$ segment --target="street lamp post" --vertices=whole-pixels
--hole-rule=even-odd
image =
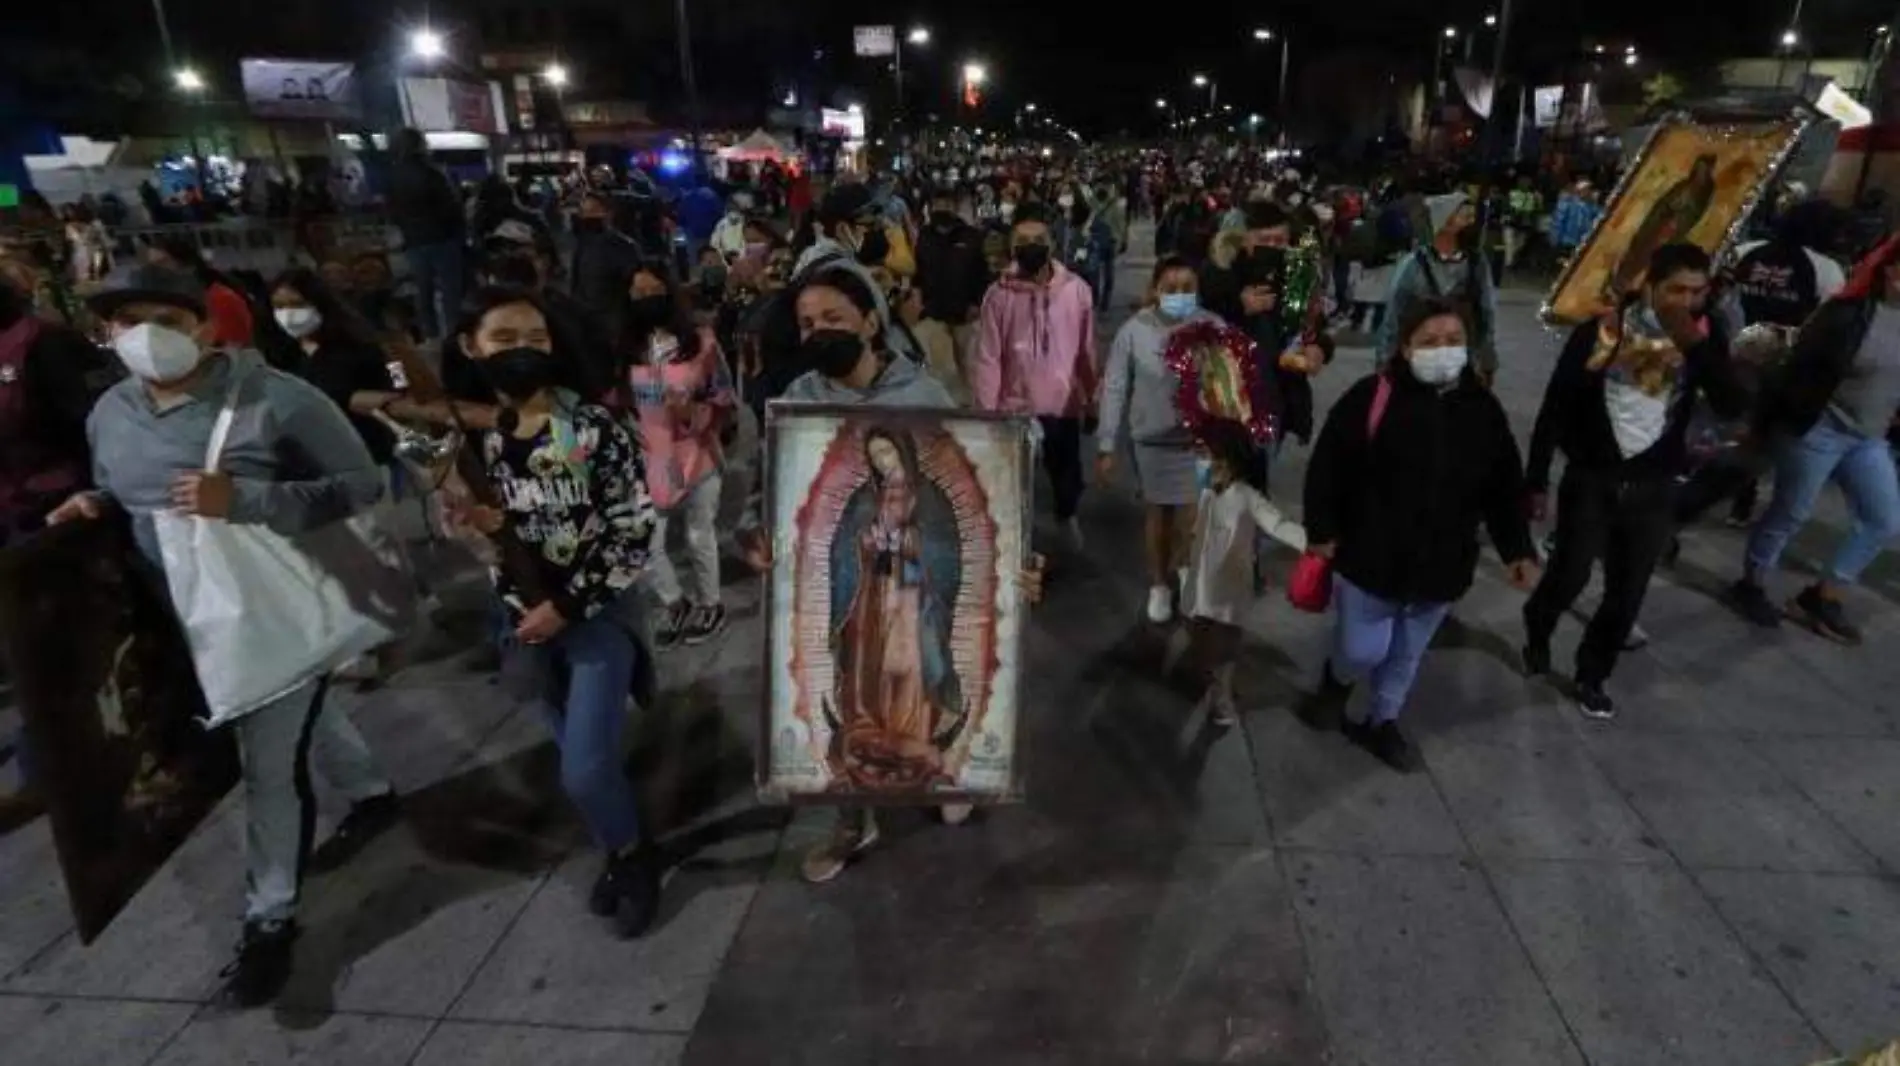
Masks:
[[[901,129],[904,115],[904,84],[902,58],[904,42],[919,47],[927,45],[931,39],[931,32],[925,27],[912,27],[903,40],[893,40],[893,69],[895,88],[894,128]]]
[[[688,5],[688,0],[676,0],[677,33],[681,67],[687,98],[693,157],[694,176],[703,179],[705,175],[705,161],[703,155],[701,113],[695,72],[693,66]]]
[[[1280,51],[1276,106],[1282,139],[1284,138],[1288,117],[1287,89],[1290,60],[1290,35],[1282,31],[1279,35]],[[1254,31],[1255,40],[1261,42],[1271,41],[1275,35],[1274,31],[1268,28],[1261,28]]]
[[[1192,76],[1192,84],[1197,88],[1206,88],[1208,92],[1208,107],[1210,113],[1216,110],[1218,89],[1217,83],[1211,78],[1203,74],[1197,73]]]
[[[1448,42],[1455,41],[1460,32],[1453,26],[1446,26],[1442,32],[1443,41],[1435,39],[1432,90],[1429,98],[1435,112],[1444,97],[1443,72],[1443,62]],[[1427,127],[1433,124],[1428,117]]]

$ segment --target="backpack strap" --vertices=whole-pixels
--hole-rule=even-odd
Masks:
[[[1375,391],[1370,404],[1367,422],[1367,442],[1375,439],[1389,407],[1393,387],[1389,377],[1383,372],[1376,377]]]

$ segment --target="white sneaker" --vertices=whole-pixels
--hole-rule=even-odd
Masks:
[[[1147,618],[1155,624],[1164,624],[1171,620],[1173,614],[1172,591],[1165,585],[1153,585],[1150,590],[1147,607]]]
[[[940,807],[941,817],[945,824],[951,826],[961,826],[969,820],[974,812],[974,806],[970,804],[945,804]]]

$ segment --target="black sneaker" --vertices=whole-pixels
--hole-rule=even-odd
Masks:
[[[1548,676],[1552,671],[1552,659],[1548,641],[1530,640],[1521,648],[1521,657],[1524,675],[1533,678]]]
[[[1349,740],[1367,751],[1394,770],[1401,773],[1409,773],[1416,769],[1417,763],[1415,750],[1401,731],[1396,721],[1385,721],[1374,724],[1349,722],[1344,723],[1344,731]]]
[[[400,804],[396,793],[392,791],[355,803],[336,827],[331,836],[311,854],[308,866],[309,872],[321,874],[339,868],[361,852],[375,839],[397,824],[400,819]]]
[[[1781,624],[1782,612],[1771,602],[1763,588],[1754,582],[1745,578],[1730,586],[1728,593],[1731,603],[1744,618],[1755,625],[1764,628],[1777,628]]]
[[[1586,717],[1598,721],[1610,721],[1616,719],[1617,713],[1614,702],[1603,689],[1601,683],[1580,681],[1576,684],[1576,698],[1580,712]]]
[[[664,650],[675,647],[681,642],[690,606],[683,600],[662,607],[655,629],[655,640],[659,649]]]
[[[219,975],[227,980],[219,998],[228,1005],[240,1009],[252,1009],[273,1002],[287,983],[292,969],[293,947],[299,931],[294,920],[270,923],[246,922],[236,957]]]
[[[1342,728],[1345,724],[1344,714],[1353,690],[1352,685],[1337,678],[1329,658],[1323,666],[1318,692],[1300,701],[1296,709],[1296,716],[1310,728],[1325,731]]]
[[[650,845],[641,845],[626,854],[610,859],[605,876],[604,896],[612,902],[611,915],[616,933],[624,940],[642,937],[650,928],[657,914],[661,884],[658,857]]]
[[[1790,601],[1788,613],[1820,635],[1845,645],[1856,646],[1862,642],[1862,632],[1847,620],[1842,604],[1838,601],[1822,596],[1818,586],[1810,586]]]
[[[681,629],[681,638],[686,645],[695,645],[705,642],[723,630],[727,620],[727,611],[721,604],[693,606],[687,614]]]

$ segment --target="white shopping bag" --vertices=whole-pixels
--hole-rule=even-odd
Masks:
[[[415,589],[402,545],[378,519],[379,507],[308,533],[287,536],[265,527],[162,511],[152,515],[170,594],[182,622],[209,713],[207,727],[219,726],[260,707],[303,683],[400,636],[414,619]],[[204,469],[216,472],[235,413],[241,378],[234,378],[209,440]]]

